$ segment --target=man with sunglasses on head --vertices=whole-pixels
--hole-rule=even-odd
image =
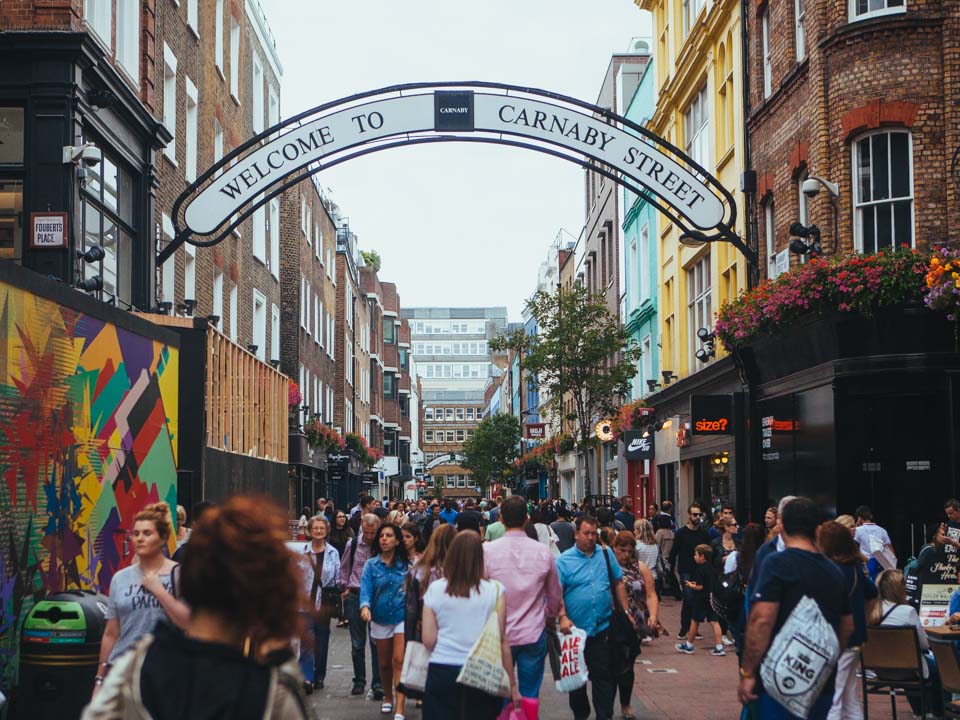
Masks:
[[[710,545],[710,534],[702,525],[703,511],[699,503],[694,502],[689,506],[687,523],[675,533],[669,559],[670,566],[678,573],[682,590],[681,626],[677,638],[681,639],[685,638],[689,629],[695,601],[695,592],[687,584],[687,580],[693,580],[696,569],[694,554],[697,545]]]

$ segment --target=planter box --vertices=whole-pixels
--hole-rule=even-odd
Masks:
[[[310,446],[305,435],[299,432],[290,432],[289,437],[289,463],[306,465],[321,469],[325,468],[327,464],[327,460],[326,453],[318,448],[314,448]]]
[[[737,350],[736,354],[751,384],[763,384],[821,364],[844,359],[880,356],[949,353],[956,352],[955,323],[921,305],[891,306],[879,309],[870,318],[856,313],[835,313],[798,324],[777,335],[764,337]]]

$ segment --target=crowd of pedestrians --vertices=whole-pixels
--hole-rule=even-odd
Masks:
[[[629,497],[605,506],[530,503],[519,495],[491,500],[391,502],[363,495],[351,509],[321,499],[314,514],[306,507],[295,525],[300,539],[291,542],[285,517],[267,501],[244,497],[196,506],[189,530],[180,507],[175,527],[166,503],[149,504],[136,518],[131,534],[135,563],[113,575],[98,672],[84,719],[203,717],[313,717],[308,696],[325,685],[332,621],[348,626],[353,669],[352,694],[380,701],[380,715],[404,720],[409,703],[416,703],[425,718],[498,718],[506,705],[535,709],[559,638],[577,629],[585,635],[584,655],[589,681],[568,694],[574,720],[620,717],[633,719],[634,664],[643,645],[666,633],[660,621],[661,598],[670,594],[682,602],[676,648],[683,655],[696,653],[694,642],[709,629],[715,657],[736,650],[739,660],[738,696],[746,718],[799,718],[761,678],[763,666],[797,631],[793,616],[813,600],[818,618],[835,636],[838,656],[826,665],[805,718],[861,718],[860,651],[870,625],[915,627],[923,660],[926,698],[910,698],[915,711],[943,712],[938,669],[887,534],[866,505],[830,521],[810,498],[787,496],[765,511],[762,523],[739,524],[733,508],[720,502],[690,503],[679,528],[669,500],[635,515]],[[493,651],[504,676],[496,694],[472,685],[463,678],[488,628],[500,629]],[[933,548],[960,544],[960,502],[948,500],[945,521],[932,536]],[[421,680],[404,667],[422,651],[430,656]],[[951,621],[960,621],[960,589],[950,604]],[[367,648],[372,672],[367,684]]]

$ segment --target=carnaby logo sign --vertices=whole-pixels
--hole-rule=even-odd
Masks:
[[[637,430],[631,430],[624,433],[624,441],[626,457],[628,461],[647,460],[654,458],[654,436],[651,434],[643,438],[643,431]]]
[[[474,93],[469,91],[435,91],[434,96],[434,108],[435,112],[434,127],[436,131],[474,131]]]

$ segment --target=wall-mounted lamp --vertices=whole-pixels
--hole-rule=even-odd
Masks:
[[[658,388],[662,386],[658,383],[655,379],[647,379],[646,382],[648,388],[648,392],[654,392]]]
[[[271,359],[270,362],[274,369],[278,369],[280,364],[280,360],[278,359]]]
[[[221,319],[219,315],[212,314],[207,316],[207,320],[209,324],[216,326],[218,325]]]
[[[698,329],[697,336],[701,344],[701,348],[696,353],[696,357],[700,362],[705,363],[711,358],[715,356],[715,334],[705,327]]]
[[[96,276],[89,277],[75,284],[75,288],[89,293],[98,292],[103,290],[103,278],[99,275],[94,275]]]
[[[668,385],[671,381],[677,377],[672,370],[663,370],[661,373],[663,380],[663,385]]]
[[[103,260],[105,256],[105,251],[103,247],[98,245],[99,246],[92,246],[85,251],[77,250],[76,254],[78,258],[83,260],[88,263],[94,263]]]
[[[157,307],[159,312],[168,316],[173,309],[173,302],[167,301],[159,302]]]
[[[797,236],[792,239],[789,246],[790,251],[795,254],[802,255],[808,254],[814,256],[822,254],[821,241],[821,230],[814,224],[805,226],[798,222],[795,222],[790,225],[789,231],[791,235]],[[809,237],[810,242],[803,242]]]
[[[184,299],[183,303],[177,306],[177,311],[188,316],[192,316],[194,311],[196,307],[196,299]]]
[[[255,344],[248,344],[247,347],[248,351],[252,354],[256,355],[257,352],[259,348],[259,346]]]
[[[647,425],[642,434],[642,437],[648,437],[655,432],[672,427],[672,420],[668,418],[665,420],[659,420]]]

